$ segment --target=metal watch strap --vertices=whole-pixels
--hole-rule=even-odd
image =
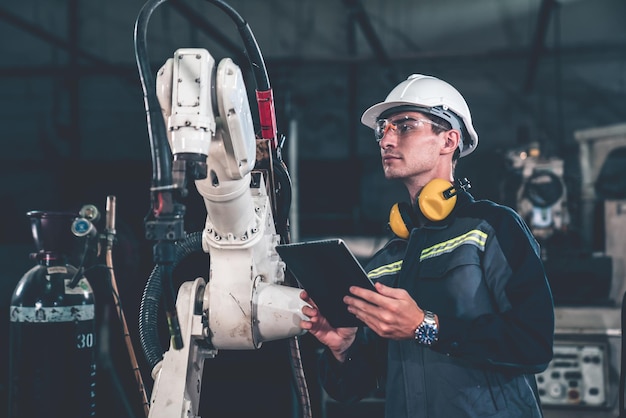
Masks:
[[[437,341],[438,337],[438,330],[435,315],[431,311],[424,310],[424,318],[422,322],[415,331],[415,338],[419,343],[430,346]]]

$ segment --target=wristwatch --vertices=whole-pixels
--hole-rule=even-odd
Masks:
[[[435,316],[432,312],[424,310],[424,318],[421,324],[416,328],[415,333],[415,338],[418,343],[430,346],[437,341],[438,337],[438,329],[436,321]]]

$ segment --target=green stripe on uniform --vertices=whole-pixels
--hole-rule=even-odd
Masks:
[[[401,270],[402,265],[403,261],[401,260],[393,263],[381,266],[367,273],[367,276],[371,279],[378,278],[382,276],[390,274],[395,273]]]
[[[452,251],[461,245],[466,244],[476,245],[481,251],[484,251],[486,242],[488,236],[485,232],[478,230],[472,230],[459,236],[424,249],[423,249],[420,257],[420,261],[447,253]]]

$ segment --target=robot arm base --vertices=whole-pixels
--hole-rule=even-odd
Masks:
[[[204,279],[199,278],[192,282],[187,282],[182,285],[178,294],[176,307],[180,317],[181,335],[185,343],[182,349],[178,350],[170,349],[165,353],[163,360],[156,365],[151,374],[155,379],[148,418],[197,417],[199,403],[204,362],[205,358],[214,358],[218,351],[207,347],[205,340],[205,332],[201,315],[197,315],[197,294],[204,291],[205,284]]]

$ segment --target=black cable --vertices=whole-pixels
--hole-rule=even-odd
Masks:
[[[624,340],[624,331],[626,328],[626,294],[625,292],[622,298],[622,343],[620,361],[619,386],[619,418],[626,418],[626,412],[624,403],[624,390],[626,390],[626,343]]]
[[[283,238],[283,242],[286,242],[288,233],[289,225],[288,219],[289,217],[292,200],[292,181],[286,166],[282,160],[273,159],[272,163],[277,183],[274,187],[278,189],[276,191],[277,199],[275,218],[275,227],[277,231]]]
[[[85,261],[87,257],[87,254],[89,250],[90,243],[90,239],[86,237],[83,252],[80,259],[80,263],[76,270],[76,271],[72,278],[68,284],[68,287],[73,289],[78,283],[85,273],[86,271],[84,268]]]
[[[257,42],[251,29],[246,21],[236,10],[226,3],[220,0],[207,0],[224,11],[236,24],[245,47],[245,51],[250,63],[256,84],[257,90],[263,91],[270,90],[270,83],[265,64]]]
[[[151,16],[155,9],[166,0],[149,0],[142,8],[137,18],[134,31],[135,55],[144,96],[144,104],[146,113],[153,168],[153,187],[172,186],[171,159],[171,153],[167,139],[166,131],[160,104],[156,95],[155,80],[150,64],[147,48],[147,27]]]
[[[173,347],[179,350],[183,345],[175,304],[175,294],[172,286],[171,265],[174,249],[174,241],[183,234],[183,223],[179,213],[184,212],[183,206],[174,202],[173,193],[178,188],[173,184],[172,158],[161,108],[156,92],[155,79],[150,67],[150,63],[147,51],[147,26],[153,11],[166,0],[149,0],[142,8],[136,21],[134,34],[135,54],[143,91],[153,168],[151,193],[152,207],[144,222],[146,226],[146,234],[151,236],[156,242],[153,248],[153,257],[163,268],[163,276],[168,286],[168,291],[162,294],[165,309]],[[151,217],[155,218],[152,222]]]

